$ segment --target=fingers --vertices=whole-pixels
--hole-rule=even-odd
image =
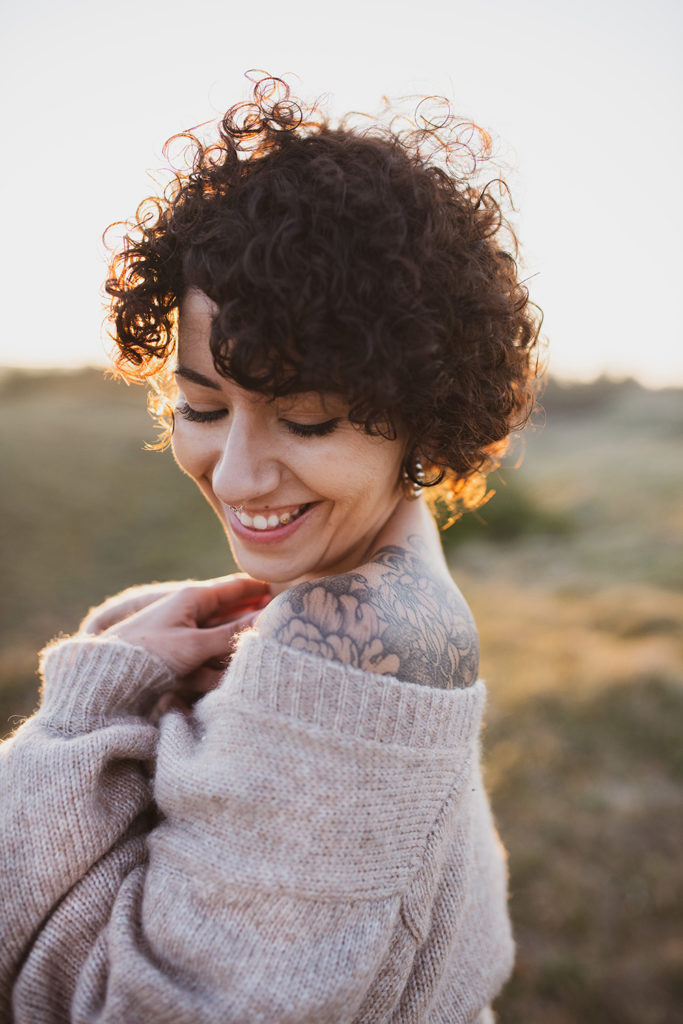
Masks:
[[[185,631],[183,656],[191,666],[199,666],[218,658],[226,665],[233,648],[236,634],[250,625],[255,613],[251,613],[235,621],[213,627],[190,630]]]
[[[232,624],[235,633],[241,632],[245,629],[253,626],[258,618],[262,607],[245,613],[237,618]]]
[[[130,587],[120,593],[109,598],[101,604],[90,609],[78,627],[78,634],[97,635],[119,622],[155,602],[191,585],[194,580],[158,582]]]
[[[273,595],[268,593],[256,598],[227,607],[214,614],[203,623],[204,628],[240,621],[244,618],[249,625],[257,618],[259,613],[272,601]]]
[[[265,607],[271,597],[268,584],[245,576],[233,576],[213,581],[208,581],[190,589],[186,597],[195,609],[195,621],[200,625],[232,619],[242,611]]]
[[[78,628],[78,633],[82,635],[97,635],[107,628],[113,623],[104,613],[93,614],[89,612],[81,622]]]
[[[99,634],[114,625],[157,602],[177,595],[182,603],[191,606],[197,603],[200,616],[205,615],[205,609],[215,608],[216,623],[238,614],[244,608],[265,606],[255,603],[270,595],[267,584],[253,579],[245,574],[239,573],[202,581],[193,580],[158,582],[130,587],[89,610],[79,626],[79,634]]]
[[[105,633],[144,648],[164,662],[176,677],[183,677],[214,658],[228,659],[233,646],[235,633],[251,624],[270,598],[267,584],[243,575],[184,587],[179,591],[153,602],[111,626]]]

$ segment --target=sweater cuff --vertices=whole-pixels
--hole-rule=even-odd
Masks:
[[[43,678],[41,716],[45,724],[75,734],[92,731],[123,717],[146,715],[161,694],[173,688],[174,676],[164,663],[144,649],[117,639],[89,637],[59,640],[46,647],[41,655],[40,670]]]

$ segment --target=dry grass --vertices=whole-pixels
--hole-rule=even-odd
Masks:
[[[488,781],[500,830],[509,851],[513,916],[518,944],[516,972],[497,1004],[501,1022],[668,1024],[683,1017],[683,741],[683,510],[679,451],[683,412],[680,392],[647,393],[635,387],[603,388],[606,393],[578,409],[549,399],[548,428],[530,441],[528,456],[516,482],[549,517],[561,515],[570,526],[563,535],[521,536],[517,543],[482,542],[451,546],[451,568],[475,611],[482,638],[482,673],[489,681],[490,700],[484,742]]]
[[[509,850],[513,915],[518,943],[517,970],[496,1006],[502,1023],[668,1024],[680,1018],[683,1001],[683,742],[683,504],[680,500],[681,394],[599,383],[590,388],[548,390],[548,426],[530,437],[524,469],[501,474],[498,498],[477,517],[457,523],[446,539],[453,573],[474,609],[482,639],[482,668],[490,693],[484,741],[487,778],[501,834]],[[6,584],[0,596],[3,643],[0,658],[0,710],[3,720],[28,713],[36,700],[35,650],[58,630],[71,630],[90,604],[136,580],[211,576],[231,569],[221,531],[188,480],[182,480],[168,456],[143,453],[140,439],[152,437],[140,394],[87,374],[9,382],[2,397],[0,428],[15,441],[0,452],[6,485],[0,497]]]
[[[683,596],[645,586],[577,595],[502,585],[490,588],[466,579],[465,584],[481,628],[483,651],[482,670],[491,683],[484,743],[487,780],[501,834],[509,850],[513,917],[519,947],[515,975],[497,1005],[502,1022],[618,1022],[622,1024],[670,1024],[683,996],[683,943],[680,928],[683,899],[683,748],[679,734],[683,717]]]

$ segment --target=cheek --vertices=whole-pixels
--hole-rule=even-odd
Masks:
[[[174,430],[172,441],[172,451],[176,462],[183,472],[197,480],[205,476],[209,473],[212,462],[205,446],[195,442],[182,425]]]
[[[330,479],[335,481],[336,491],[348,501],[352,503],[362,502],[368,507],[393,502],[400,489],[400,481],[403,456],[403,448],[400,443],[363,438],[361,443],[354,447],[353,451],[346,452],[343,458],[336,461],[337,473],[334,472],[335,461],[328,465],[327,472]],[[339,473],[339,467],[343,467],[343,471]]]

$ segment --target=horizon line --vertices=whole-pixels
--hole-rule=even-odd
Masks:
[[[631,384],[648,391],[667,391],[683,389],[683,377],[679,380],[675,379],[666,383],[648,383],[633,373],[617,373],[603,370],[595,373],[591,376],[580,377],[553,371],[543,374],[540,379],[564,387],[588,387],[599,384],[607,384],[615,386],[624,386]],[[114,366],[103,363],[83,363],[62,365],[46,364],[0,364],[0,383],[4,383],[10,376],[42,378],[53,374],[60,377],[85,373],[94,373],[111,376],[115,380],[123,380],[122,376],[115,370]]]

